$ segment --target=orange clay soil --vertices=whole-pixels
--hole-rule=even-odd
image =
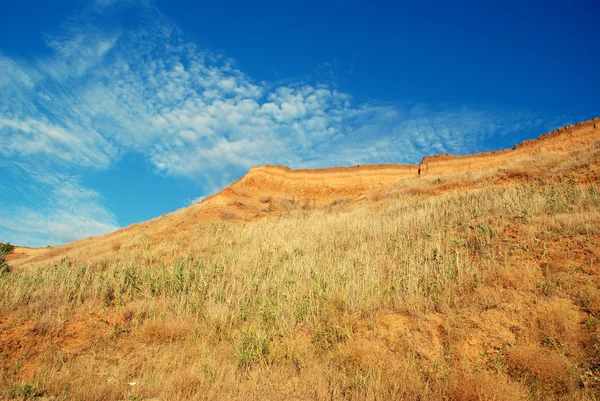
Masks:
[[[90,257],[112,252],[109,246],[96,245],[135,236],[144,235],[154,244],[162,242],[165,238],[174,237],[183,231],[195,229],[199,223],[227,220],[250,221],[262,218],[279,216],[294,208],[304,208],[325,207],[337,202],[352,203],[375,198],[376,194],[404,180],[426,177],[449,177],[457,174],[494,172],[532,157],[548,157],[554,154],[567,154],[600,140],[600,117],[591,120],[564,127],[531,140],[524,141],[511,149],[480,153],[466,156],[440,155],[424,157],[420,164],[408,165],[381,164],[317,169],[303,169],[293,170],[285,166],[271,165],[252,167],[247,174],[216,194],[190,206],[140,224],[136,224],[109,234],[85,239],[57,247],[40,248],[16,247],[8,257],[8,261],[16,266],[62,258],[74,250],[81,251],[88,248]],[[495,176],[494,184],[499,184],[523,180],[518,173],[511,176]],[[444,191],[466,189],[462,187],[441,185],[426,194],[437,194]]]

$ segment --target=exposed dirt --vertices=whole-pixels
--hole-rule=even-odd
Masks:
[[[26,379],[32,377],[36,372],[46,352],[57,352],[67,359],[72,356],[78,355],[106,340],[113,334],[115,329],[122,325],[123,319],[121,315],[115,313],[105,316],[94,314],[84,315],[58,325],[54,322],[46,324],[42,322],[24,319],[12,313],[5,313],[0,316],[0,362],[8,372]]]

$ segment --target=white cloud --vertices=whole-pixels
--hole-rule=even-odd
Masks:
[[[24,177],[35,180],[41,177],[40,181],[31,182],[31,186],[24,191],[25,199],[21,199],[21,204],[12,204],[8,198],[22,195],[17,188],[7,188],[0,196],[0,242],[9,241],[16,244],[36,246],[56,245],[91,236],[103,234],[118,229],[115,216],[102,205],[102,198],[98,193],[81,185],[76,177],[66,176],[56,173],[51,175],[38,171],[13,171],[14,175],[22,173]]]
[[[18,90],[22,87],[30,89],[34,88],[34,79],[20,66],[18,62],[9,58],[0,55],[0,71],[4,72],[0,76],[0,88],[2,88],[4,92],[10,90]]]
[[[9,163],[20,166],[39,182],[53,180],[29,166],[40,164],[69,178],[89,169],[107,169],[127,153],[134,152],[142,155],[162,174],[187,177],[198,182],[209,193],[227,184],[254,164],[279,163],[297,167],[308,167],[389,162],[399,163],[416,162],[424,155],[439,153],[461,154],[485,149],[491,138],[505,137],[524,128],[539,127],[540,133],[560,123],[529,112],[487,110],[461,106],[448,106],[435,110],[423,105],[353,104],[351,96],[328,85],[303,82],[274,85],[256,82],[235,67],[232,62],[187,42],[181,32],[152,6],[141,6],[146,24],[135,30],[124,30],[110,25],[111,13],[123,10],[111,0],[98,0],[95,7],[88,8],[60,35],[47,39],[53,55],[27,63],[0,55],[0,88],[5,96],[0,97],[0,155]],[[13,215],[4,215],[0,223],[16,234],[18,227],[26,227],[41,238],[68,240],[115,227],[114,218],[98,204],[99,195],[76,184],[68,188],[54,183],[50,195],[34,209],[15,209]],[[65,198],[73,207],[52,207]],[[119,1],[124,6],[133,2]]]
[[[43,121],[27,118],[23,120],[0,118],[0,154],[6,157],[17,155],[21,157],[29,157],[33,155],[44,155],[62,163],[76,164],[85,166],[106,167],[109,163],[109,155],[112,151],[112,147],[104,138],[93,132],[82,133],[82,128],[73,125],[68,129]]]
[[[422,107],[365,104],[353,107],[351,96],[325,85],[298,84],[270,87],[266,84],[257,84],[226,60],[204,51],[185,41],[178,29],[156,12],[154,27],[131,32],[103,32],[99,27],[73,28],[63,38],[48,41],[56,51],[52,59],[38,62],[47,66],[37,72],[46,80],[54,80],[67,87],[67,91],[42,91],[51,100],[35,99],[40,108],[21,117],[39,120],[46,110],[51,110],[54,123],[45,125],[44,138],[51,146],[34,147],[30,142],[38,139],[29,131],[15,129],[20,123],[4,117],[3,124],[14,128],[9,148],[16,152],[38,152],[55,153],[59,161],[71,156],[73,162],[104,168],[124,153],[133,151],[145,154],[157,170],[165,174],[190,177],[206,183],[225,170],[241,171],[257,163],[285,163],[294,166],[379,162],[378,157],[414,162],[424,154],[443,152],[462,153],[477,150],[481,142],[500,131],[481,129],[489,120],[503,128],[524,116],[508,112],[487,112],[457,107],[434,112]],[[50,107],[50,103],[65,105],[60,108]],[[348,153],[348,148],[357,151],[353,156]]]

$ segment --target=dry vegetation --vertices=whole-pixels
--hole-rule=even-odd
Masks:
[[[115,238],[106,243],[111,255],[91,259],[75,252],[56,263],[18,266],[0,275],[0,396],[9,399],[222,399],[422,399],[501,400],[542,399],[597,400],[600,393],[600,200],[597,178],[600,170],[600,147],[594,146],[574,154],[540,160],[531,159],[495,172],[407,180],[355,203],[345,198],[319,208],[289,203],[289,212],[276,219],[240,224],[230,215],[221,222],[205,223],[158,244],[141,234],[130,240]]]

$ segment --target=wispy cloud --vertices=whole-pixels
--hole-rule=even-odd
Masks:
[[[0,154],[6,157],[32,157],[43,158],[49,161],[86,166],[103,167],[109,165],[109,154],[111,146],[101,136],[82,131],[84,128],[67,122],[64,127],[45,121],[41,121],[27,117],[23,119],[8,119],[0,118]]]
[[[24,61],[0,55],[0,88],[5,95],[0,100],[0,153],[6,165],[17,166],[34,181],[48,186],[33,208],[3,207],[11,212],[0,216],[0,235],[28,238],[27,243],[63,242],[116,228],[114,215],[103,207],[100,194],[81,186],[76,177],[83,171],[108,169],[130,151],[143,155],[159,174],[189,177],[210,192],[225,185],[252,165],[279,162],[296,168],[386,162],[416,162],[424,155],[439,153],[463,154],[486,149],[491,139],[508,138],[526,125],[542,132],[563,122],[530,112],[485,109],[461,106],[438,107],[410,104],[354,104],[351,96],[330,85],[311,82],[276,84],[255,81],[234,66],[233,61],[203,49],[185,40],[185,35],[153,6],[139,3],[143,21],[137,28],[125,30],[111,23],[115,14],[132,2],[100,0],[71,21],[63,31],[47,38],[52,55],[41,59]],[[45,172],[62,175],[66,179],[50,184]]]
[[[37,246],[55,245],[116,230],[117,226],[115,215],[104,207],[101,195],[94,191],[81,185],[78,178],[56,172],[50,173],[27,165],[14,164],[8,168],[0,166],[1,174],[10,173],[10,177],[0,192],[0,227],[3,241],[10,241],[17,244]]]

